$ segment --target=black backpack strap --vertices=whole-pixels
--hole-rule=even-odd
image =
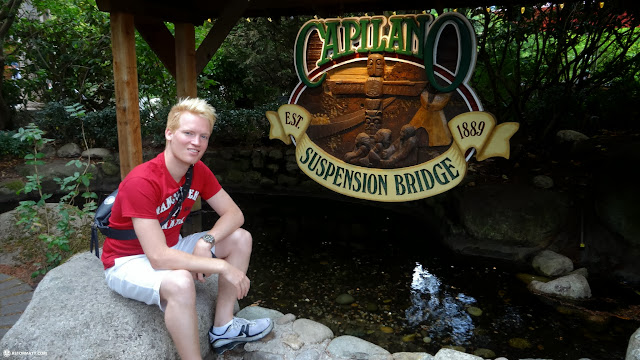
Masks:
[[[178,201],[174,205],[171,212],[165,220],[160,223],[161,227],[165,225],[170,219],[178,214],[181,209],[182,202],[185,200],[189,193],[190,187],[192,182],[194,165],[191,165],[185,175],[185,182],[179,195]],[[122,239],[125,240],[127,239]]]
[[[98,231],[97,227],[94,223],[91,228],[90,253],[91,252],[93,252],[95,246],[95,253],[96,257],[100,258],[99,252],[99,248]]]

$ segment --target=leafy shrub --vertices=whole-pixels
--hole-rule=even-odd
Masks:
[[[0,131],[0,156],[5,157],[18,157],[22,158],[30,151],[29,144],[21,142],[19,139],[13,137],[16,132],[14,131]]]
[[[64,104],[60,102],[49,102],[42,109],[35,112],[34,115],[34,122],[37,127],[45,133],[53,140],[62,144],[70,142],[75,142],[76,136],[81,134],[81,123],[76,119],[72,119],[64,108]]]
[[[143,140],[143,145],[148,145],[156,147],[164,145],[165,141],[164,132],[166,125],[166,120],[171,107],[170,105],[159,109],[151,116],[151,112],[143,110],[140,116],[142,138]]]
[[[83,140],[82,134],[83,127],[89,147],[103,147],[111,149],[118,149],[118,140],[116,110],[114,106],[110,106],[98,111],[87,112],[82,118],[70,116],[63,103],[59,102],[49,102],[43,109],[36,112],[34,118],[34,123],[59,145],[71,142],[81,145]],[[216,106],[218,119],[214,127],[212,137],[212,144],[225,146],[234,145],[255,145],[267,140],[269,131],[269,124],[264,113],[269,110],[277,110],[279,105],[274,103],[259,106],[253,109],[233,109],[223,102]],[[146,109],[141,110],[140,117],[143,146],[162,146],[165,142],[164,131],[168,114],[172,106],[167,106],[158,109],[152,113]],[[0,153],[8,152],[14,153],[13,147],[4,141],[0,146]],[[17,146],[25,146],[18,141],[11,140]],[[3,150],[8,145],[9,149]]]
[[[269,124],[265,114],[269,110],[277,110],[278,105],[274,104],[267,104],[251,109],[236,109],[222,110],[218,112],[218,119],[214,127],[212,136],[212,140],[215,145],[253,145],[258,144],[267,139],[269,131]]]
[[[117,149],[118,147],[117,120],[115,107],[108,107],[99,111],[89,112],[83,117],[85,134],[91,147],[101,147],[113,149]]]
[[[640,117],[640,111],[636,105],[640,94],[640,82],[630,77],[617,80],[592,92],[587,95],[587,106],[589,111],[598,122],[589,124],[603,129],[616,130],[631,129],[635,130],[640,129],[640,122],[637,121]]]

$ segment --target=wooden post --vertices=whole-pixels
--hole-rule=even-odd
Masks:
[[[197,97],[197,84],[196,61],[195,36],[194,25],[185,23],[175,23],[175,45],[176,67],[176,74],[177,94],[178,98],[193,97]],[[200,210],[202,205],[200,196],[198,197],[192,207],[192,211]],[[193,221],[198,221],[194,216]],[[195,224],[196,227],[202,225],[200,224]]]
[[[138,91],[138,85],[135,44],[134,15],[116,12],[111,14],[110,20],[111,26],[115,95],[121,178],[122,179],[137,165],[142,163],[142,148]]]
[[[175,45],[176,67],[176,72],[177,94],[179,98],[190,97],[197,97],[197,84],[196,61],[195,34],[194,25],[185,23],[175,23]]]

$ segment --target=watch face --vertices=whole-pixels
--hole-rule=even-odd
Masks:
[[[203,239],[205,242],[212,243],[214,242],[214,237],[212,235],[208,234],[207,234],[203,236]]]

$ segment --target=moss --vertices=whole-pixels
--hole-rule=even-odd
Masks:
[[[2,186],[14,192],[16,192],[24,187],[24,183],[22,180],[18,179],[10,181],[2,184]]]

